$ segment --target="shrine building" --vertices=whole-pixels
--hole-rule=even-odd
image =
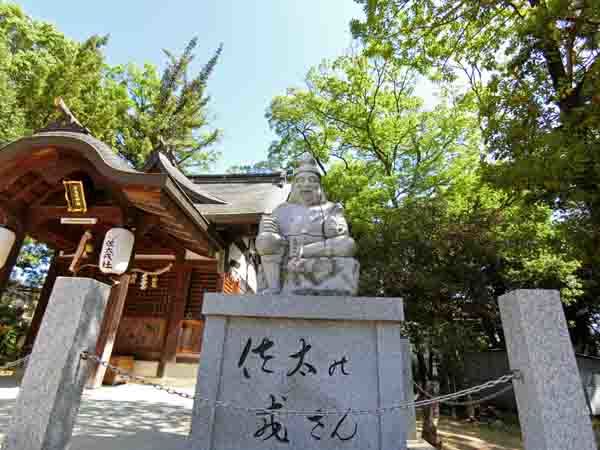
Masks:
[[[282,173],[247,175],[210,175],[186,176],[160,151],[152,152],[142,171],[135,170],[104,143],[95,138],[71,116],[29,136],[0,147],[0,225],[16,233],[16,241],[4,267],[0,271],[0,295],[6,287],[26,234],[50,247],[54,253],[25,344],[25,353],[34,344],[56,277],[80,276],[94,278],[113,285],[96,352],[106,361],[113,355],[133,356],[139,369],[146,375],[175,376],[199,360],[204,321],[201,313],[204,292],[244,293],[257,291],[257,256],[253,245],[260,218],[287,198],[289,187]],[[99,255],[107,230],[124,227],[136,236],[128,271],[121,275],[109,276],[99,271]],[[98,387],[105,372],[99,367],[89,383]]]

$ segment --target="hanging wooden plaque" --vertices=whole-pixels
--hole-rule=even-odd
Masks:
[[[67,208],[68,212],[79,213],[83,213],[87,212],[87,207],[84,187],[82,181],[68,181],[64,180],[63,183],[65,187],[65,196],[67,203]]]

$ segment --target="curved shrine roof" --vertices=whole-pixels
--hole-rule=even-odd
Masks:
[[[291,186],[285,182],[285,174],[277,173],[242,175],[200,175],[188,177],[172,164],[166,156],[160,152],[154,152],[150,157],[143,171],[136,170],[106,144],[93,136],[77,131],[56,130],[44,131],[14,141],[0,148],[0,166],[4,163],[18,158],[33,150],[50,147],[66,149],[77,153],[92,163],[100,173],[119,183],[155,186],[163,186],[169,178],[179,187],[182,194],[204,219],[216,223],[258,223],[262,214],[271,212],[274,208],[287,199]],[[149,171],[158,167],[158,171]]]

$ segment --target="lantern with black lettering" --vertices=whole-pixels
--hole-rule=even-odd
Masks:
[[[101,272],[108,274],[115,274],[119,275],[125,273],[128,267],[132,256],[134,243],[134,234],[129,230],[122,228],[112,228],[106,234],[101,251],[99,264]]]
[[[6,228],[0,226],[0,269],[3,268],[11,252],[16,240],[16,234],[12,231]]]

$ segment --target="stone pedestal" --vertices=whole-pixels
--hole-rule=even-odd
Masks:
[[[360,264],[356,259],[348,257],[320,257],[318,258],[309,258],[302,260],[305,272],[299,273],[284,271],[282,293],[282,295],[319,295],[342,296],[350,296],[354,295],[358,292],[358,288]]]
[[[10,426],[3,449],[8,450],[62,450],[67,449],[80,403],[83,389],[91,367],[90,363],[80,359],[81,352],[85,350],[94,352],[110,290],[110,286],[91,279],[58,277],[56,281],[23,379]]]
[[[406,410],[394,410],[379,416],[345,414],[348,409],[372,410],[404,402],[406,398],[405,369],[405,353],[406,345],[402,345],[400,324],[403,319],[402,299],[316,296],[231,296],[220,294],[206,294],[203,313],[207,315],[190,438],[190,448],[197,450],[216,450],[321,449],[406,450],[407,430]],[[237,407],[312,411],[316,413],[307,415],[256,414]],[[318,409],[340,411],[332,415],[318,414]],[[215,402],[229,402],[229,405],[213,407]]]
[[[582,385],[558,291],[544,290],[517,290],[500,297],[499,303],[503,327],[507,345],[510,368],[521,372],[522,379],[513,381],[525,450],[596,450],[596,444],[583,392]]]

